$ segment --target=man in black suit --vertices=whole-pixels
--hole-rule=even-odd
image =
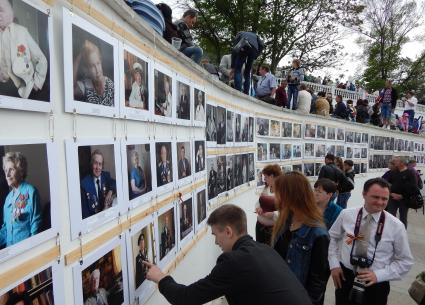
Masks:
[[[230,305],[283,305],[312,305],[310,299],[306,291],[290,270],[286,263],[275,250],[268,246],[254,241],[247,233],[247,223],[245,211],[234,205],[228,204],[217,208],[209,217],[207,222],[211,227],[216,243],[225,252],[218,257],[216,265],[208,276],[188,286],[176,283],[172,277],[164,274],[157,266],[150,263],[144,263],[148,268],[147,279],[159,284],[159,290],[172,305],[193,305],[206,303],[224,295]]]
[[[202,141],[200,144],[199,142],[198,148],[196,152],[195,161],[195,171],[198,172],[203,171],[205,168],[205,161],[204,146]]]
[[[141,233],[138,238],[138,242],[139,252],[137,256],[135,261],[136,267],[136,273],[135,277],[136,283],[136,289],[143,283],[146,277],[146,275],[147,269],[145,265],[143,265],[143,261],[147,261],[147,252],[145,240],[145,237],[143,233]]]
[[[183,144],[180,148],[180,159],[178,163],[178,178],[181,179],[187,177],[191,175],[191,169],[190,164],[188,160],[185,155],[185,148]]]
[[[160,260],[161,259],[174,247],[173,237],[170,230],[169,217],[169,215],[165,215],[165,221],[162,233],[161,234],[160,256]]]
[[[160,186],[167,184],[171,182],[172,182],[172,170],[170,161],[168,161],[168,154],[166,145],[162,145],[161,144],[159,158],[160,156],[160,161],[157,165],[157,185]]]

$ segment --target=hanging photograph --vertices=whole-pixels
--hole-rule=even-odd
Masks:
[[[242,117],[241,114],[237,113],[235,113],[235,137],[234,139],[235,143],[240,143],[242,140],[242,130],[241,121]]]
[[[336,149],[335,156],[338,157],[344,158],[345,156],[345,146],[343,145],[336,145]]]
[[[270,136],[275,137],[280,137],[281,135],[281,125],[280,121],[272,120],[270,120]]]
[[[233,155],[227,155],[226,158],[226,190],[229,191],[233,189],[234,187],[234,179],[233,175],[234,171],[233,162],[234,160]]]
[[[226,182],[227,184],[226,177],[226,156],[218,156],[217,159],[217,195],[218,195],[226,191],[227,187]]]
[[[369,147],[370,149],[374,149],[375,141],[375,136],[371,136],[370,138]],[[396,139],[396,144],[397,142],[397,141],[400,139]]]
[[[360,165],[359,163],[355,163],[353,167],[354,173],[356,174],[360,174]]]
[[[302,124],[294,123],[293,126],[293,138],[301,138],[302,136]]]
[[[282,122],[281,127],[281,136],[285,138],[291,138],[293,136],[292,133],[293,132],[292,123],[290,122]],[[295,135],[294,136],[295,138]]]
[[[257,161],[267,161],[268,155],[267,143],[257,143]]]
[[[205,105],[205,92],[197,88],[194,88],[194,104],[193,102],[194,108],[194,123],[193,121],[194,126],[205,126],[206,122]]]
[[[369,136],[368,133],[362,133],[361,139],[361,143],[368,143]]]
[[[322,163],[315,163],[314,176],[319,176],[320,172],[321,169],[324,164]]]
[[[65,95],[65,110],[68,112],[74,112],[91,115],[111,117],[119,115],[119,72],[118,41],[112,36],[81,17],[64,8],[63,20],[64,54],[64,62],[73,64],[68,64],[64,65]]]
[[[2,286],[0,290],[0,304],[5,305],[22,305],[47,304],[51,305],[60,304],[64,304],[63,269],[64,268],[55,261],[45,266],[44,266],[20,279],[16,282],[9,284],[5,282],[1,282]]]
[[[368,152],[367,148],[361,148],[361,158],[367,158],[367,152]]]
[[[330,154],[335,155],[336,151],[336,145],[327,145],[326,150],[326,154]]]
[[[122,141],[122,150],[121,155],[123,158],[123,177],[127,177],[127,183],[123,183],[123,193],[125,201],[130,201],[131,208],[133,208],[148,201],[153,199],[154,195],[153,189],[156,182],[152,174],[152,168],[154,157],[154,152],[151,144],[149,141],[141,139],[135,140]]]
[[[362,137],[362,133],[356,132],[354,134],[354,142],[357,143],[361,143]]]
[[[116,305],[129,304],[128,284],[127,265],[127,261],[125,245],[125,240],[115,237],[96,249],[85,257],[83,257],[82,263],[76,263],[73,268],[74,286],[74,303],[87,305],[92,304],[101,304]]]
[[[348,159],[352,159],[353,157],[353,148],[348,146],[346,148],[346,158]]]
[[[190,86],[188,85],[184,82],[179,80],[178,82],[177,80],[177,90],[176,113],[176,118],[180,120],[179,123],[186,125],[189,125],[191,121],[191,91],[192,93]]]
[[[316,125],[312,124],[305,124],[305,127],[304,138],[315,138],[316,136]]]
[[[9,55],[1,56],[0,85],[0,108],[7,108],[32,111],[49,112],[52,108],[52,80],[51,57],[53,41],[52,20],[49,13],[50,7],[40,1],[37,6],[34,1],[11,0],[7,1],[0,1],[0,10],[2,14],[0,25],[2,34],[1,53]]]
[[[314,176],[314,174],[315,164],[313,163],[304,163],[304,175],[308,177],[310,177]]]
[[[290,144],[282,144],[281,151],[281,159],[286,160],[291,159],[292,153],[292,145]]]
[[[194,147],[194,162],[195,174],[195,178],[204,178],[205,174],[205,164],[206,160],[205,149],[205,141],[203,140],[195,140],[193,145]]]
[[[269,121],[268,119],[260,118],[256,118],[256,134],[259,136],[269,136]]]
[[[344,129],[338,128],[337,129],[337,140],[341,141],[345,141],[345,134]]]
[[[293,158],[297,158],[298,159],[302,157],[302,145],[300,144],[293,144],[292,147],[292,156]]]
[[[191,148],[191,144],[188,140],[187,142],[176,142],[177,162],[177,179],[178,177],[177,185],[181,186],[192,182],[192,165]]]
[[[151,92],[152,92],[150,79],[152,75],[150,63],[147,57],[141,54],[137,51],[124,44],[120,51],[121,75],[125,76],[121,80],[121,84],[120,96],[121,100],[124,104],[121,108],[121,117],[125,117],[129,119],[140,120],[150,120],[151,112],[152,107],[151,102]]]
[[[55,178],[55,150],[53,144],[28,141],[19,142],[2,140],[0,144],[0,163],[1,167],[0,176],[0,261],[13,257],[17,254],[31,248],[56,235],[56,213],[58,205],[57,188]]]
[[[252,181],[255,180],[255,166],[254,155],[253,153],[249,153],[248,155],[247,153],[248,159],[248,181]]]
[[[217,139],[216,118],[216,106],[208,104],[207,103],[206,112],[206,138],[207,142],[213,146],[217,145]]]
[[[78,237],[79,233],[87,233],[112,219],[116,218],[121,211],[126,210],[128,205],[123,199],[122,188],[122,175],[120,147],[118,142],[111,140],[94,140],[67,140],[66,151],[68,175],[70,211],[71,219],[71,231],[72,239]]]
[[[217,105],[216,112],[217,121],[216,119],[217,138],[217,143],[218,145],[222,145],[226,144],[226,109],[222,107],[218,106]]]
[[[262,170],[257,168],[256,171],[257,188],[259,187],[263,187],[265,184],[262,173]]]
[[[317,128],[317,133],[316,138],[321,139],[325,139],[326,137],[326,126],[318,125]]]
[[[208,158],[207,158],[208,188],[208,200],[210,200],[216,197],[218,193],[217,184],[217,157],[210,157]]]
[[[292,170],[295,171],[299,171],[297,172],[303,173],[303,165],[301,164],[293,164],[292,166]]]
[[[269,160],[279,160],[280,158],[280,144],[278,143],[270,143],[269,146],[270,146],[269,149],[270,154],[269,155]]]
[[[254,117],[249,117],[249,127],[248,138],[248,142],[254,142]]]
[[[165,68],[161,68],[157,65],[154,70],[154,112],[156,116],[155,119],[156,122],[164,123],[168,123],[172,122],[174,107],[175,83],[171,77],[172,73]]]
[[[241,118],[241,129],[242,133],[241,140],[243,143],[248,143],[249,125],[249,120],[248,116],[244,115],[242,115]]]
[[[290,164],[286,165],[285,165],[281,167],[282,171],[282,173],[288,173],[292,171],[292,165],[288,165]]]
[[[328,127],[327,130],[327,139],[331,140],[335,140],[336,138],[336,128],[334,127]]]
[[[346,143],[354,143],[354,135],[355,133],[351,131],[346,131]]]
[[[314,143],[304,143],[304,158],[309,158],[314,157],[314,147],[315,147]]]
[[[230,111],[227,110],[226,117],[226,141],[228,145],[234,141],[234,133],[235,117],[234,112]]]
[[[363,173],[367,173],[367,163],[361,163],[361,167],[360,172]]]
[[[326,144],[316,144],[315,147],[315,157],[318,158],[324,158],[326,154]]]
[[[194,224],[193,219],[194,211],[192,193],[189,193],[182,196],[177,204],[178,215],[179,223],[178,229],[179,235],[179,249],[182,249],[186,242],[192,238],[194,233]]]
[[[196,207],[196,217],[197,215],[196,222],[196,231],[199,231],[203,226],[206,222],[207,218],[207,206],[206,201],[207,203],[206,194],[207,196],[205,187],[202,187],[195,191]]]
[[[242,154],[242,172],[241,170],[242,176],[242,181],[243,183],[247,183],[249,181],[248,178],[249,165],[248,164],[248,154]]]
[[[243,184],[244,183],[242,160],[242,155],[240,154],[236,154],[238,155],[233,155],[233,173],[234,183],[233,183],[235,188]]]
[[[145,261],[156,263],[157,254],[155,248],[155,237],[156,235],[153,215],[148,215],[141,221],[134,224],[126,234],[127,242],[127,258],[128,270],[130,274],[129,278],[130,298],[131,303],[138,300],[137,303],[142,304],[150,297],[155,290],[156,286],[154,283],[146,279],[147,267],[142,263]]]
[[[158,234],[157,241],[159,253],[159,261],[158,263],[160,267],[166,266],[174,257],[177,251],[177,246],[176,242],[177,240],[176,219],[175,204],[171,203],[158,211],[158,218],[157,222],[158,226]]]
[[[362,158],[361,157],[361,149],[357,147],[355,149],[354,147],[353,158],[358,159]]]
[[[155,145],[155,152],[156,162],[155,160],[156,168],[156,175],[157,191],[158,193],[167,191],[171,190],[174,186],[174,171],[173,167],[175,154],[172,150],[173,148],[173,142],[156,142]]]

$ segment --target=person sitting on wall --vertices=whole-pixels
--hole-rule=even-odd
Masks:
[[[193,27],[197,21],[198,13],[195,9],[189,9],[183,14],[182,19],[176,21],[174,24],[177,28],[178,36],[182,39],[182,43],[180,49],[181,52],[198,64],[200,63],[203,54],[203,50],[198,46],[194,44],[192,36],[190,31]]]
[[[163,33],[163,38],[169,42],[171,44],[173,36],[174,37],[179,37],[177,30],[177,27],[173,24],[172,19],[172,10],[167,4],[163,3],[160,3],[155,6],[161,11],[161,12],[164,18],[165,24],[165,29]]]
[[[277,85],[275,76],[270,72],[270,68],[266,65],[262,65],[259,70],[260,77],[258,79],[256,90],[256,97],[261,100],[267,103],[275,105],[275,97]]]
[[[111,176],[109,172],[103,170],[104,166],[104,158],[102,152],[99,150],[94,150],[91,156],[91,173],[83,178],[81,181],[81,198],[82,218],[84,219],[107,209],[111,207],[116,193],[116,181]]]
[[[234,205],[228,204],[220,207],[211,213],[207,221],[211,228],[217,244],[221,247],[224,253],[218,257],[216,265],[208,276],[188,286],[176,283],[172,277],[165,274],[155,265],[148,262],[144,262],[148,268],[147,279],[157,283],[160,291],[171,304],[179,305],[204,304],[221,296],[225,295],[229,305],[258,305],[262,304],[273,305],[281,305],[284,299],[285,305],[312,305],[305,290],[276,251],[266,245],[255,242],[247,233],[247,223],[245,211]]]

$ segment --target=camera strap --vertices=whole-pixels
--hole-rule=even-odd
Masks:
[[[381,239],[384,227],[385,221],[385,213],[383,210],[380,215],[380,217],[378,221],[378,224],[375,235],[375,247],[373,255],[371,262],[371,264],[373,263],[375,256],[377,247]],[[354,256],[353,255],[353,251],[355,246],[356,239],[359,237],[358,236],[360,229],[361,222],[363,214],[363,208],[361,208],[358,213],[356,220],[354,232],[354,238],[352,244],[352,248],[350,253],[350,257]]]

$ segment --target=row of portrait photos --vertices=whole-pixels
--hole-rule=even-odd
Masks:
[[[298,143],[257,143],[257,162],[264,162],[286,160],[293,160],[307,158],[324,158],[328,154],[332,154],[338,157],[350,159],[363,159],[368,157],[368,147],[356,147],[345,145],[326,144],[318,143]]]
[[[372,169],[384,169],[388,168],[389,163],[394,156],[394,154],[371,154],[369,157],[369,168]],[[406,156],[413,160],[414,160],[419,164],[425,164],[425,156],[423,155],[408,155],[410,156]]]
[[[114,219],[128,210],[156,200],[158,196],[179,188],[205,179],[206,169],[205,140],[159,140],[155,142],[143,139],[130,139],[126,141],[88,140],[66,142],[67,168],[72,240],[80,234],[88,233],[101,225]],[[0,162],[3,169],[0,173],[0,262],[30,248],[31,246],[54,236],[53,228],[57,228],[58,189],[56,178],[56,147],[54,143],[2,141],[0,145]]]
[[[204,185],[193,192],[185,195],[177,201],[169,204],[153,214],[146,216],[142,221],[132,224],[131,228],[122,233],[123,236],[113,238],[77,262],[73,266],[74,303],[87,305],[96,304],[120,305],[125,304],[145,304],[156,288],[153,282],[146,280],[147,267],[142,262],[147,261],[163,267],[173,260],[181,249],[205,226],[207,215],[207,204],[206,189]],[[64,304],[64,288],[63,265],[53,262],[30,274],[7,287],[0,289],[0,300],[6,304],[20,304],[19,301],[24,301],[24,304]]]
[[[65,111],[92,115],[112,117],[124,117],[129,119],[195,126],[205,126],[205,90],[188,79],[183,77],[146,55],[126,44],[118,41],[115,37],[66,9],[63,10],[63,26],[64,62],[73,64],[64,65]],[[4,58],[3,66],[14,67],[5,73],[0,73],[0,107],[36,111],[51,111],[55,94],[54,89],[58,87],[57,80],[61,79],[59,75],[54,74],[52,55],[53,51],[53,24],[48,5],[25,0],[11,0],[11,4],[4,4],[4,10],[12,16],[7,26],[16,37],[8,37],[9,41],[4,43],[11,48],[10,53],[18,55]]]
[[[410,152],[425,152],[425,144],[412,141],[413,140],[406,140],[397,138],[381,136],[372,136],[369,144],[369,148],[375,150],[381,151]]]

